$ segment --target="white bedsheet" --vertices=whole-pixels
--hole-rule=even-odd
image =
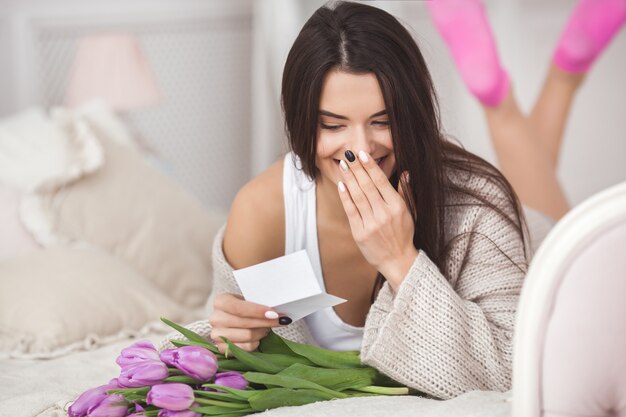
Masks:
[[[128,339],[90,351],[79,352],[66,356],[48,360],[34,360],[4,359],[0,360],[0,417],[66,417],[66,408],[75,397],[85,390],[108,382],[111,378],[119,376],[119,368],[114,360],[122,349],[132,343],[137,339]],[[474,391],[447,401],[439,401],[416,397],[364,397],[322,402],[299,407],[287,407],[264,412],[258,415],[266,417],[284,417],[288,416],[309,417],[341,416],[448,417],[510,417],[510,392],[504,393],[481,391]],[[156,344],[163,338],[163,334],[154,334],[145,338]]]
[[[61,412],[65,405],[87,389],[107,383],[110,379],[119,376],[119,368],[115,361],[121,350],[139,339],[128,339],[93,350],[78,352],[57,358],[44,360],[0,359],[0,417],[34,417],[39,415],[49,417],[66,416],[66,412]],[[163,334],[153,334],[140,340],[147,339],[157,343],[163,338]]]

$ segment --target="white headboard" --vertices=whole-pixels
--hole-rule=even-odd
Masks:
[[[18,110],[33,105],[53,106],[62,104],[78,39],[87,34],[101,31],[122,30],[136,33],[158,83],[162,97],[161,103],[152,108],[136,110],[127,115],[127,119],[148,146],[156,151],[173,177],[208,206],[226,209],[237,191],[249,177],[251,164],[250,95],[252,32],[252,6],[249,0],[229,1],[143,1],[123,2],[114,0],[105,4],[66,0],[52,2],[30,1],[13,4],[13,12],[10,16],[13,51],[15,93]]]

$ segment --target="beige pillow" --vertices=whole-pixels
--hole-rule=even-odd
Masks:
[[[140,329],[149,322],[157,322],[161,316],[184,322],[190,317],[187,313],[124,263],[108,254],[99,251],[64,248],[48,248],[30,255],[0,262],[0,351],[21,354],[47,353],[53,356],[73,344],[73,349],[106,342],[112,338],[126,336]]]
[[[101,139],[105,159],[104,166],[98,171],[58,191],[40,195],[41,208],[53,235],[76,242],[86,242],[102,249],[125,261],[161,289],[163,293],[187,307],[194,308],[204,306],[212,286],[211,251],[213,237],[226,218],[223,214],[210,212],[193,197],[146,162],[141,155],[132,149],[103,137]]]

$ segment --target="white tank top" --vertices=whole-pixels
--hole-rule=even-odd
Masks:
[[[302,250],[306,250],[321,288],[326,292],[322,271],[318,244],[316,212],[316,189],[315,184],[301,169],[301,164],[299,158],[291,152],[284,157],[283,180],[283,188],[285,212],[285,255]],[[363,333],[363,328],[350,325],[342,321],[333,308],[329,307],[312,314],[304,318],[316,342],[322,347],[338,351],[355,350],[360,350]]]

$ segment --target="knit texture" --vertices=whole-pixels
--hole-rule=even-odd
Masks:
[[[448,399],[473,390],[505,391],[511,388],[512,342],[516,309],[528,262],[527,255],[528,251],[514,226],[496,212],[462,195],[448,195],[446,203],[446,240],[449,244],[444,271],[440,271],[424,252],[420,251],[396,294],[386,283],[370,309],[365,324],[361,355],[362,362],[379,370],[402,384],[438,398]],[[212,306],[216,295],[224,292],[241,294],[233,275],[233,269],[226,260],[222,250],[224,225],[215,238],[213,249],[214,289],[207,305]],[[466,174],[451,176],[451,180],[485,196],[509,217],[514,219],[514,211],[501,187],[484,178]],[[281,336],[299,342],[316,344],[303,319],[288,326],[274,329]],[[205,320],[191,326],[208,338],[211,328]]]

